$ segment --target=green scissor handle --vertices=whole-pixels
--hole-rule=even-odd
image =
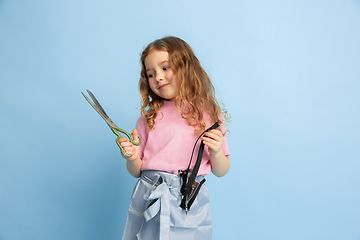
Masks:
[[[137,146],[139,146],[141,144],[141,140],[140,136],[138,136],[139,140],[139,142],[134,142],[134,140],[132,138],[133,134],[132,133],[130,134],[124,130],[119,128],[115,128],[111,127],[111,129],[116,136],[117,134],[116,142],[124,156],[129,157],[133,156],[128,154],[127,154],[121,145],[120,146],[119,139],[122,138],[121,133],[125,134],[131,143]]]

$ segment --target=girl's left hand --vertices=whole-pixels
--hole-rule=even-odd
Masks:
[[[204,134],[201,138],[206,146],[208,146],[209,150],[209,152],[211,155],[215,155],[221,151],[222,151],[223,138],[223,134],[221,130],[219,129],[212,129]]]

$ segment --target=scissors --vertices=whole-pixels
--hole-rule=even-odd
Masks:
[[[117,135],[116,142],[124,156],[131,157],[132,155],[127,154],[123,148],[120,144],[118,140],[122,137],[120,133],[121,133],[125,134],[131,143],[137,146],[141,144],[141,140],[139,135],[139,142],[134,142],[131,136],[134,134],[130,134],[124,130],[120,128],[111,120],[102,107],[95,97],[91,92],[92,91],[87,90],[88,93],[93,101],[93,102],[83,93],[81,92],[82,94],[89,103],[98,113],[106,122],[115,135]]]

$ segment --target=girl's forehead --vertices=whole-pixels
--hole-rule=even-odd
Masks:
[[[161,63],[169,60],[169,55],[167,51],[161,51],[157,50],[153,49],[155,50],[151,50],[147,56],[146,56],[144,60],[145,64],[145,66],[156,65],[161,64]]]

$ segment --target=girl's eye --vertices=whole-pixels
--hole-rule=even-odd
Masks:
[[[165,71],[169,69],[169,67],[164,67],[163,70]]]
[[[153,74],[149,74],[148,77],[149,78],[153,77],[155,75]]]

